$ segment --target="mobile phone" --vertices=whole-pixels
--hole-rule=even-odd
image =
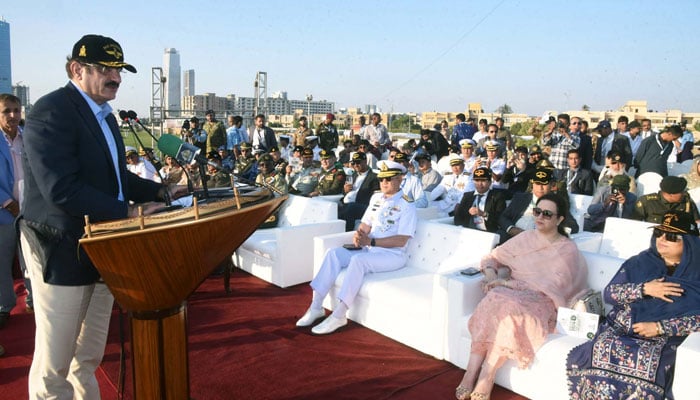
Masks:
[[[359,250],[363,248],[361,247],[357,247],[353,245],[355,244],[344,244],[343,247],[348,250]]]
[[[461,275],[472,276],[479,274],[481,272],[480,269],[474,267],[470,267],[468,268],[460,271],[460,273]]]

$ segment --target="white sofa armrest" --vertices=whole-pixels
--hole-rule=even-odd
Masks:
[[[313,276],[315,276],[318,272],[326,252],[329,249],[339,247],[345,244],[352,243],[354,232],[344,232],[328,235],[318,236],[314,238]]]
[[[344,232],[345,226],[345,221],[337,219],[330,221],[286,227],[279,227],[276,232],[276,241],[275,262],[277,266],[273,272],[273,282],[287,282],[291,284],[306,282],[313,278],[312,269],[314,258],[313,252],[309,251],[315,244],[313,240],[318,236]]]
[[[450,225],[454,225],[454,217],[440,217],[442,218],[438,218],[432,219],[432,222],[440,223]]]
[[[466,316],[471,315],[484,295],[480,283],[483,279],[483,275],[479,274],[472,276],[461,275],[458,271],[454,271],[441,275],[447,290],[445,332],[445,348],[444,352],[446,360],[458,365],[464,363],[460,360],[466,360],[465,355],[468,353],[469,349],[463,347],[461,339],[462,333],[466,328],[463,324]],[[469,265],[465,265],[462,269],[470,267],[479,267],[479,262],[474,262]]]
[[[674,380],[673,387],[673,393],[676,400],[688,400],[692,399],[697,400],[700,396],[697,385],[697,371],[700,370],[700,332],[690,334],[686,339],[677,349]]]

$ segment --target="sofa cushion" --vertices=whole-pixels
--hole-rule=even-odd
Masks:
[[[429,315],[431,311],[433,292],[434,275],[416,268],[405,267],[398,270],[366,275],[358,296],[370,301],[374,307],[399,311],[406,311],[419,315]],[[345,276],[345,269],[336,280],[336,286],[340,287]]]
[[[337,203],[333,202],[293,195],[289,195],[288,199],[284,203],[280,209],[278,226],[292,226],[322,222],[333,220],[337,219]]]
[[[240,246],[258,255],[269,259],[273,259],[276,252],[277,244],[277,232],[280,228],[274,228],[270,229],[262,229],[256,231]]]
[[[486,254],[497,244],[497,235],[488,232],[430,221],[419,220],[415,236],[410,240],[407,252],[409,258],[406,266],[420,269],[426,272],[437,273],[449,272],[457,268],[481,259]]]

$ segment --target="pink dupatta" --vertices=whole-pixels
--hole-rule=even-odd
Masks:
[[[509,267],[512,272],[512,279],[521,281],[531,289],[542,292],[552,299],[556,307],[567,307],[573,299],[587,291],[587,268],[585,260],[578,250],[574,242],[567,238],[562,238],[552,243],[545,239],[535,230],[522,232],[494,250],[482,260],[482,265],[490,260],[495,260],[498,264]]]

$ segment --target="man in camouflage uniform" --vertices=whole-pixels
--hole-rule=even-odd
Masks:
[[[339,142],[339,137],[337,129],[333,124],[333,121],[335,118],[334,114],[328,113],[324,122],[320,124],[316,130],[316,135],[319,140],[319,144],[321,148],[327,150],[331,150],[337,147]]]
[[[668,176],[662,179],[659,192],[641,196],[635,204],[635,207],[631,218],[648,222],[661,223],[665,213],[671,210],[676,210],[683,211],[691,215],[696,222],[700,222],[700,215],[696,206],[692,199],[686,190],[687,182],[684,178],[675,176]]]
[[[220,188],[231,187],[231,179],[230,174],[209,164],[207,165],[208,185],[209,188]],[[221,169],[221,157],[217,151],[212,151],[207,154],[207,158],[211,163],[215,164]]]
[[[258,161],[259,173],[256,178],[256,183],[271,187],[280,193],[285,194],[288,192],[288,185],[283,173],[281,173],[275,169],[273,157],[269,154],[263,154]]]
[[[343,194],[343,187],[345,183],[346,177],[344,170],[335,163],[335,155],[332,151],[322,150],[320,154],[322,171],[319,177],[319,182],[317,188],[308,195],[311,197],[322,195],[330,195]]]
[[[252,146],[249,142],[245,142],[241,144],[241,155],[237,159],[235,165],[234,172],[237,176],[251,181],[255,179],[256,173],[257,175],[256,160],[252,153]]]
[[[215,115],[213,110],[208,110],[206,113],[206,122],[204,124],[203,128],[207,133],[206,149],[207,153],[213,151],[217,151],[220,146],[227,146],[227,139],[226,130],[221,122],[215,119]]]
[[[302,170],[296,175],[290,184],[289,193],[305,196],[309,196],[309,194],[316,190],[318,183],[321,170],[313,165],[313,151],[307,148],[303,150],[302,157]]]
[[[305,143],[306,137],[313,135],[313,131],[308,127],[307,119],[304,115],[299,118],[299,126],[294,134],[294,144],[297,146],[305,146],[306,142]]]

